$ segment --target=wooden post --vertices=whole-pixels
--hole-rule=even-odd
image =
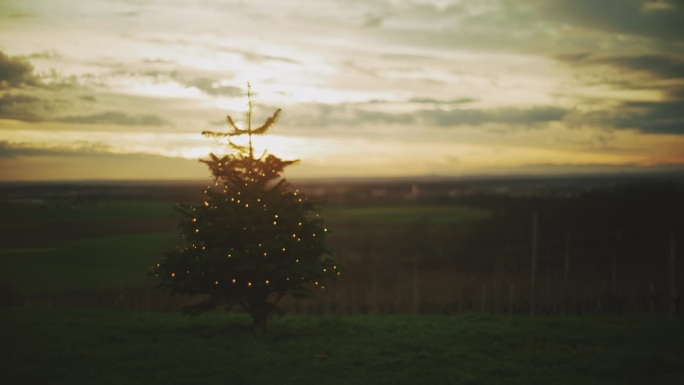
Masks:
[[[419,266],[420,256],[416,255],[414,258],[413,284],[412,290],[413,298],[413,309],[415,313],[419,312],[420,303],[419,282]]]
[[[564,256],[564,272],[563,301],[563,311],[564,315],[567,311],[567,307],[569,302],[569,277],[570,255],[570,245],[571,233],[568,231],[566,235],[565,251]]]
[[[532,234],[532,245],[531,278],[531,282],[530,315],[533,316],[535,315],[536,301],[536,286],[537,264],[537,249],[538,237],[537,233],[538,223],[538,215],[534,213],[533,217]]]
[[[616,248],[613,254],[612,263],[612,293],[615,298],[617,295],[617,281],[618,259],[618,253],[620,252],[620,248],[621,240],[620,234],[618,231],[616,242]]]
[[[481,309],[480,313],[483,314],[485,313],[486,309],[487,286],[487,285],[488,284],[484,283],[482,284],[481,293]]]
[[[674,315],[678,312],[679,304],[679,294],[677,291],[677,285],[676,278],[677,272],[676,265],[675,242],[674,231],[670,231],[670,282],[671,304],[671,314]]]
[[[649,295],[650,301],[651,313],[653,316],[656,312],[656,296],[655,289],[653,281],[649,281]]]
[[[377,314],[378,312],[377,301],[377,273],[375,269],[373,269],[371,279],[371,313],[373,314]]]
[[[509,314],[513,314],[514,304],[514,296],[515,284],[513,283],[511,283],[509,289]]]
[[[395,309],[395,313],[399,313],[401,308],[402,308],[401,304],[402,286],[403,288],[401,272],[401,267],[397,267],[396,276],[395,299],[394,307]]]

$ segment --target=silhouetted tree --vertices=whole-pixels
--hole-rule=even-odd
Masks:
[[[297,298],[310,297],[315,286],[322,287],[326,279],[340,275],[328,249],[323,221],[318,217],[316,204],[290,185],[282,176],[284,168],[298,162],[283,160],[271,154],[255,157],[251,136],[265,134],[276,121],[280,113],[280,108],[258,128],[253,129],[251,123],[253,105],[248,84],[248,107],[246,129],[240,129],[229,115],[227,121],[232,130],[228,132],[203,131],[204,136],[227,139],[234,152],[220,157],[211,152],[210,159],[200,160],[210,168],[215,184],[204,190],[204,202],[198,205],[178,205],[182,217],[179,229],[184,243],[176,250],[167,253],[152,270],[163,281],[160,285],[175,294],[200,295],[201,301],[184,309],[187,313],[196,314],[214,309],[221,305],[239,305],[251,315],[254,332],[265,332],[269,315],[276,311],[278,302],[287,294]],[[246,134],[249,140],[248,145],[240,146],[230,139]]]

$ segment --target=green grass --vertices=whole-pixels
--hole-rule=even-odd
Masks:
[[[162,255],[163,251],[173,248],[178,242],[178,235],[174,233],[153,233],[129,234],[86,238],[63,242],[56,247],[36,248],[0,249],[0,282],[3,282],[24,293],[128,286],[143,285],[151,285],[156,282],[147,275],[148,268]]]
[[[423,384],[641,384],[684,379],[684,336],[679,319],[596,317],[539,318],[475,316],[354,316],[334,317],[290,316],[273,320],[268,336],[254,337],[245,331],[249,321],[243,316],[214,313],[193,319],[174,314],[144,313],[54,308],[0,308],[0,372],[5,383],[90,384]]]
[[[0,246],[0,283],[11,285],[14,289],[25,293],[119,287],[135,285],[150,285],[154,283],[146,274],[150,265],[154,263],[163,252],[172,248],[180,242],[176,232],[161,232],[153,226],[146,230],[144,221],[166,220],[173,224],[173,211],[171,202],[141,201],[103,201],[76,209],[60,209],[53,207],[42,208],[17,205],[5,205],[0,212],[0,229],[14,229],[18,237],[35,241],[25,242],[26,247]],[[467,224],[485,218],[489,212],[464,206],[444,205],[427,206],[411,204],[392,206],[326,206],[321,214],[333,231],[333,237],[346,236],[345,241],[354,242],[359,234],[367,234],[367,229],[361,230],[343,226],[338,231],[334,224],[366,224],[371,226],[404,225],[426,218],[430,225],[438,226],[453,223]],[[58,230],[67,225],[71,231],[68,240],[50,235],[52,229]],[[87,232],[93,228],[101,230],[97,235]],[[48,234],[35,233],[37,229]]]
[[[334,223],[390,224],[406,224],[426,219],[432,224],[444,224],[468,221],[475,221],[485,219],[491,214],[487,211],[466,206],[444,205],[399,205],[395,206],[324,206],[321,216],[327,221]]]
[[[92,204],[88,204],[75,208],[69,209],[48,205],[43,210],[36,206],[9,204],[2,205],[2,213],[0,213],[0,228],[6,228],[26,226],[41,222],[59,222],[98,221],[123,220],[143,220],[166,219],[175,215],[174,202],[157,201],[113,200],[111,201],[103,201]]]

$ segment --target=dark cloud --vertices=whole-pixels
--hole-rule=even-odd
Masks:
[[[207,94],[215,96],[224,96],[239,97],[244,95],[244,91],[238,87],[221,85],[218,81],[203,77],[198,77],[192,79],[188,81],[183,81],[183,84],[189,87],[194,87],[198,89]]]
[[[78,116],[67,116],[54,119],[56,121],[80,124],[108,124],[142,126],[160,126],[168,123],[166,120],[155,115],[129,115],[122,112],[114,111],[109,111],[97,114]]]
[[[353,120],[359,123],[370,123],[374,124],[378,123],[387,124],[412,124],[416,119],[410,114],[406,113],[389,113],[378,111],[371,111],[360,109],[356,109],[353,113]]]
[[[639,71],[648,73],[657,78],[662,79],[684,79],[684,57],[679,55],[665,54],[622,55],[604,56],[593,55],[588,53],[580,53],[576,54],[560,55],[557,58],[561,61],[575,65],[608,65],[626,71]]]
[[[569,111],[563,108],[551,106],[540,106],[528,108],[470,109],[463,108],[445,109],[423,109],[411,112],[397,113],[391,113],[376,109],[364,108],[362,104],[342,104],[338,105],[314,104],[287,117],[288,124],[303,126],[315,126],[322,127],[338,125],[344,125],[351,126],[369,124],[401,124],[406,125],[415,124],[432,125],[444,127],[477,126],[492,123],[508,124],[512,126],[531,126],[543,123],[562,120]],[[380,102],[369,102],[367,108]],[[446,101],[437,101],[437,104],[446,104]],[[430,99],[430,103],[436,102]]]
[[[215,49],[223,52],[235,54],[242,56],[245,60],[256,64],[260,64],[271,61],[284,63],[291,64],[301,64],[301,62],[297,60],[291,58],[280,56],[276,56],[258,53],[256,51],[239,49],[228,47],[221,46],[217,46]]]
[[[480,125],[490,123],[500,123],[514,125],[524,125],[526,126],[555,121],[560,121],[569,111],[563,108],[551,106],[540,106],[527,109],[513,108],[487,109],[456,109],[446,110],[440,109],[426,110],[422,110],[417,113],[425,122],[446,127],[450,126],[473,125]]]
[[[656,1],[646,0],[548,0],[541,3],[543,14],[554,19],[598,30],[624,34],[636,35],[659,39],[672,39],[680,41],[684,41],[684,2],[679,0],[673,1],[659,1],[660,6],[656,6]]]
[[[41,84],[40,80],[33,74],[33,66],[25,59],[17,57],[10,57],[0,50],[0,90],[4,89],[19,88],[25,86],[33,86]]]
[[[59,55],[56,51],[52,50],[43,50],[45,51],[35,52],[24,57],[27,59],[48,59],[57,58],[60,56]]]
[[[643,132],[673,134],[684,134],[684,99],[679,101],[659,102],[643,102],[633,101],[623,103],[612,124],[619,128],[636,128]]]
[[[50,103],[42,100],[36,97],[21,94],[17,95],[6,93],[0,97],[0,119],[7,119],[34,122],[43,120],[42,117],[46,112],[52,109]]]
[[[584,126],[591,125],[615,129],[634,129],[645,133],[660,134],[684,134],[684,100],[675,100],[667,102],[656,102],[636,101],[624,102],[614,109],[581,114],[569,114],[566,123],[571,126]]]
[[[464,104],[471,103],[477,101],[477,99],[471,98],[462,98],[446,100],[443,100],[432,98],[415,97],[415,98],[408,99],[409,103],[424,104]]]
[[[33,157],[42,157],[47,156],[54,157],[77,156],[88,155],[109,154],[110,148],[104,145],[90,143],[81,145],[76,148],[52,148],[36,147],[35,145],[23,143],[11,143],[7,141],[0,141],[0,158]]]
[[[684,56],[671,54],[620,55],[605,56],[595,55],[586,53],[558,56],[561,61],[577,66],[606,65],[619,70],[621,76],[617,79],[604,80],[603,82],[614,87],[631,90],[653,90],[661,92],[664,101],[640,101],[636,100],[619,102],[617,107],[613,109],[582,114],[574,113],[568,116],[567,123],[572,126],[594,125],[618,129],[635,129],[645,133],[664,134],[684,134],[684,85],[682,81],[684,77]],[[648,74],[648,78],[636,76],[643,73]]]

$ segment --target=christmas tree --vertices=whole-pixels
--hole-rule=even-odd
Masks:
[[[153,269],[155,275],[162,280],[160,286],[169,289],[172,294],[185,294],[202,299],[184,310],[190,314],[197,314],[223,306],[239,305],[252,317],[254,332],[265,332],[268,318],[277,308],[278,302],[285,296],[290,295],[296,298],[310,297],[316,287],[322,288],[325,280],[339,275],[338,268],[331,256],[326,241],[326,232],[316,204],[290,185],[282,176],[284,169],[298,161],[283,160],[270,153],[255,157],[252,139],[253,135],[263,135],[274,125],[280,113],[280,108],[258,128],[253,129],[251,123],[253,107],[248,83],[248,108],[245,128],[239,128],[231,117],[227,117],[230,132],[204,131],[203,136],[225,139],[234,152],[221,156],[209,154],[210,159],[202,159],[212,172],[214,184],[203,191],[205,200],[199,205],[177,205],[181,214],[180,231],[182,245],[165,255]],[[247,145],[235,144],[233,138],[246,135],[248,139]]]

